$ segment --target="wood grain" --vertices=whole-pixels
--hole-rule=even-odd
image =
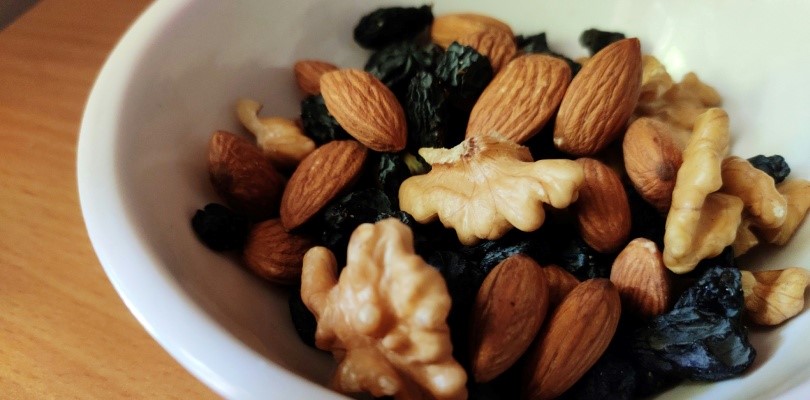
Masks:
[[[0,33],[0,214],[0,384],[0,397],[12,399],[133,398],[188,399],[216,398],[214,394],[184,370],[149,336],[128,311],[103,273],[89,242],[79,208],[75,170],[76,145],[81,114],[92,83],[110,50],[129,25],[148,4],[146,0],[44,0]]]

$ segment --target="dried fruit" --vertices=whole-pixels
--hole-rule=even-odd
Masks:
[[[284,192],[281,201],[281,221],[285,229],[290,230],[295,228],[306,222],[342,191],[349,187],[359,175],[367,154],[367,148],[354,141],[332,141],[318,148],[302,161],[292,175]]]
[[[527,349],[542,325],[548,306],[548,291],[543,270],[528,256],[518,254],[510,257],[500,263],[487,276],[478,292],[472,314],[471,337],[472,370],[476,382],[488,382],[508,369]]]
[[[482,93],[472,110],[467,128],[467,137],[478,135],[489,135],[495,132],[508,139],[520,144],[526,141],[540,131],[558,108],[570,80],[570,70],[563,61],[553,57],[542,55],[526,55],[513,60],[492,81]]]
[[[623,139],[623,150],[624,162],[627,173],[634,187],[643,198],[661,212],[667,212],[670,207],[678,170],[683,162],[681,150],[672,137],[668,126],[661,122],[653,119],[643,117],[636,120],[629,127]]]
[[[807,270],[800,268],[789,268],[781,270],[759,271],[741,271],[746,316],[756,323],[762,325],[778,325],[801,312],[804,308],[804,293],[810,281],[810,277]]]
[[[380,8],[362,17],[354,29],[353,33],[354,39],[359,45],[365,48],[379,48],[392,43],[413,38],[425,30],[433,21],[431,6],[425,5],[420,7],[398,7]]]
[[[317,348],[315,345],[315,335],[317,327],[317,322],[314,316],[302,301],[300,292],[297,290],[290,294],[288,301],[288,307],[293,325],[300,339],[307,345],[313,348]]]
[[[321,95],[306,97],[301,104],[301,120],[305,133],[313,139],[319,146],[334,140],[340,140],[351,139],[351,136],[346,132],[329,112]]]
[[[777,155],[768,156],[758,155],[747,159],[754,167],[763,171],[774,179],[775,183],[781,183],[790,174],[791,170],[784,157]]]
[[[596,54],[604,48],[613,43],[620,40],[625,39],[625,34],[618,32],[614,32],[604,31],[593,28],[586,30],[580,35],[579,40],[580,44],[588,49],[591,55]]]
[[[669,272],[663,263],[662,256],[654,242],[643,238],[639,238],[631,241],[617,257],[614,262],[611,270],[610,279],[616,286],[619,291],[623,306],[635,314],[646,318],[660,315],[667,311],[670,303],[670,296],[671,286]]]
[[[440,48],[432,44],[422,45],[412,42],[399,42],[385,47],[373,53],[366,63],[364,69],[376,77],[393,91],[400,100],[404,99],[410,82],[417,73],[433,71],[443,52]]]
[[[406,114],[408,129],[408,148],[416,151],[423,147],[444,147],[447,128],[447,108],[446,104],[447,96],[439,81],[433,74],[426,72],[418,72],[410,82],[406,98]]]
[[[513,36],[512,30],[507,24],[492,17],[484,15],[471,13],[462,13],[458,14],[449,14],[440,16],[435,19],[431,27],[431,40],[435,43],[445,48],[449,47],[453,41],[457,41],[464,36],[491,29],[500,30]]]
[[[216,203],[209,203],[201,210],[197,210],[191,221],[192,227],[196,235],[205,246],[212,250],[217,251],[240,250],[243,246],[248,234],[250,230],[250,222],[246,217],[236,213],[224,206]]]
[[[554,143],[560,150],[577,155],[589,155],[597,153],[619,136],[636,105],[640,91],[642,67],[641,63],[640,46],[638,39],[632,38],[622,40],[611,44],[595,55],[572,81],[563,99],[557,116],[554,134]]]
[[[407,138],[407,128],[403,109],[391,91],[372,75],[364,71],[349,69],[328,72],[321,77],[321,89],[327,109],[348,133],[372,150],[383,152],[398,151],[404,149]]]
[[[324,73],[338,69],[338,67],[330,63],[318,60],[300,60],[295,63],[293,67],[296,83],[303,92],[309,95],[318,95],[320,92],[320,78]]]
[[[595,278],[609,278],[613,259],[610,255],[600,253],[588,245],[579,237],[574,236],[562,244],[559,251],[557,263],[580,280],[585,280]]]
[[[605,279],[594,279],[583,282],[570,293],[556,309],[550,318],[548,326],[538,338],[537,346],[531,352],[527,361],[523,398],[542,400],[558,397],[575,383],[599,358],[608,346],[617,328],[621,311],[621,304],[618,292],[612,283]]]
[[[461,45],[453,42],[439,59],[435,71],[436,76],[447,88],[449,100],[461,108],[469,109],[492,79],[494,75],[489,60],[471,47]]]
[[[281,284],[296,284],[300,280],[303,256],[313,245],[310,240],[304,237],[286,232],[279,219],[271,219],[257,224],[252,228],[245,244],[242,256],[245,263],[250,269],[260,276],[273,282]]]
[[[209,142],[208,155],[208,167],[210,180],[214,188],[230,207],[237,211],[258,219],[266,218],[277,213],[282,192],[284,188],[285,180],[265,158],[260,149],[246,138],[224,131],[217,131],[212,136]]]
[[[596,159],[586,158],[581,158],[576,161],[582,166],[584,173],[584,178],[575,207],[577,216],[579,231],[584,241],[598,252],[609,253],[617,250],[626,243],[631,227],[631,215],[628,200],[619,176],[609,167]]]
[[[674,307],[674,309],[692,307],[708,312],[730,318],[740,317],[743,306],[743,295],[739,270],[725,266],[715,266],[708,267],[698,281],[687,289],[680,297]]]

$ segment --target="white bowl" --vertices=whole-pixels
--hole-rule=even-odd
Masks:
[[[206,170],[206,142],[214,129],[241,130],[233,116],[236,98],[257,98],[271,114],[293,117],[298,115],[300,95],[293,84],[291,64],[299,58],[320,58],[344,66],[362,66],[367,54],[352,42],[351,30],[359,17],[384,3],[373,1],[160,0],[150,7],[119,43],[100,74],[88,102],[81,128],[78,168],[81,202],[90,237],[108,276],[130,309],[155,339],[194,375],[226,398],[337,398],[323,386],[332,367],[331,358],[302,345],[289,322],[286,299],[282,292],[235,265],[235,261],[207,250],[195,239],[188,220],[196,208],[217,199],[208,182]],[[440,0],[433,7],[436,14],[462,10],[485,12],[508,22],[520,33],[547,32],[551,46],[573,57],[586,54],[576,41],[581,30],[591,27],[616,30],[641,38],[643,50],[660,58],[676,78],[692,69],[721,92],[731,118],[735,155],[782,154],[791,163],[794,175],[810,179],[810,111],[810,75],[805,70],[810,63],[809,26],[810,2],[779,0],[765,2],[637,0],[587,1],[518,0],[505,2]],[[739,399],[777,397],[810,398],[810,351],[805,342],[810,333],[810,313],[803,313],[783,326],[751,333],[759,355],[755,364],[743,377],[715,384],[686,384],[662,394],[660,398]],[[762,252],[749,259],[750,266],[773,268],[810,265],[809,229],[806,225],[782,252]]]

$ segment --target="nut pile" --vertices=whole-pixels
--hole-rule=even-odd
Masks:
[[[331,384],[337,391],[400,399],[635,398],[656,394],[684,380],[715,381],[740,376],[757,356],[747,337],[747,324],[778,325],[801,312],[810,277],[805,269],[740,270],[736,258],[760,243],[787,244],[810,208],[810,181],[786,178],[791,171],[783,157],[761,155],[746,159],[729,155],[729,120],[718,93],[691,72],[677,83],[655,57],[642,54],[639,39],[589,28],[579,39],[592,55],[574,62],[548,48],[545,33],[518,37],[506,23],[477,13],[433,16],[431,6],[382,8],[362,17],[354,31],[355,42],[373,51],[364,70],[345,69],[322,60],[301,60],[293,66],[295,80],[304,95],[300,120],[260,116],[261,104],[247,98],[236,103],[236,117],[254,138],[217,130],[209,141],[209,179],[227,207],[211,203],[192,217],[193,230],[211,250],[240,252],[245,266],[262,278],[291,288],[290,313],[303,342],[333,354],[338,364]]]

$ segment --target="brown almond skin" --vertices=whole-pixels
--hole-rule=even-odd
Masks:
[[[667,212],[670,206],[677,172],[683,162],[682,151],[672,137],[669,127],[662,122],[654,119],[644,117],[636,120],[628,128],[622,143],[624,163],[628,176],[637,192],[649,203],[661,212]]]
[[[601,50],[586,63],[571,83],[562,101],[557,117],[554,132],[554,142],[558,149],[571,154],[583,156],[596,154],[620,135],[633,111],[639,98],[642,73],[642,67],[639,41],[635,37],[615,42]]]
[[[289,231],[299,226],[307,221],[340,193],[352,185],[359,175],[367,155],[367,148],[356,141],[350,140],[343,141],[332,141],[316,149],[305,158],[294,171],[282,196],[280,213],[281,221],[285,229]]]
[[[527,360],[522,399],[540,400],[552,399],[561,395],[586,373],[605,351],[615,333],[621,313],[621,302],[617,289],[608,279],[591,279],[581,283],[571,292],[555,310],[538,337],[537,345],[531,350]]]
[[[208,157],[209,177],[215,190],[224,200],[228,205],[237,211],[259,219],[277,215],[279,207],[279,203],[285,183],[285,179],[264,156],[261,149],[253,142],[244,137],[224,131],[216,131],[209,140]]]
[[[296,83],[303,92],[309,95],[316,95],[320,93],[320,79],[323,74],[327,72],[333,71],[338,69],[338,67],[330,63],[318,60],[300,60],[295,63],[293,68],[296,81]]]
[[[503,67],[513,59],[517,51],[514,36],[509,32],[499,29],[490,28],[470,34],[464,36],[458,39],[459,44],[471,47],[489,59],[494,73],[498,73]]]
[[[576,277],[566,270],[556,265],[552,264],[543,268],[548,288],[549,306],[554,307],[561,303],[562,301],[580,282]]]
[[[655,243],[645,238],[638,238],[631,241],[617,257],[614,262],[611,270],[610,279],[619,291],[623,307],[627,310],[644,318],[648,318],[660,315],[667,311],[671,300],[671,280],[670,273],[663,262],[662,255]]]
[[[617,250],[626,243],[631,227],[631,213],[627,196],[618,174],[612,169],[598,160],[587,158],[581,158],[576,160],[583,168],[585,175],[583,183],[579,190],[579,196],[575,206],[580,234],[585,242],[599,252],[604,253],[609,253]]]
[[[396,152],[405,148],[407,137],[407,129],[404,111],[394,94],[378,79],[365,71],[353,69],[342,69],[322,74],[320,82],[320,88],[328,111],[349,134],[369,148],[379,152]]]
[[[514,36],[512,29],[505,23],[492,17],[484,15],[471,13],[461,13],[457,14],[449,14],[437,16],[431,26],[431,40],[436,44],[446,49],[452,42],[456,41],[465,36],[489,29],[497,29]]]
[[[261,222],[252,228],[243,250],[243,260],[248,267],[260,276],[273,282],[281,284],[294,284],[300,281],[303,256],[314,244],[308,238],[286,232],[279,219],[272,219]]]
[[[571,71],[567,64],[561,59],[545,55],[532,54],[518,57],[511,61],[487,86],[472,109],[466,132],[466,138],[478,135],[487,135],[495,132],[519,144],[524,142],[538,133],[553,115],[562,100],[571,79]]]
[[[488,382],[505,371],[516,362],[529,346],[540,329],[548,308],[548,290],[543,269],[528,256],[517,254],[506,259],[497,265],[487,276],[478,292],[473,309],[471,335],[471,359],[473,375],[476,382]]]

